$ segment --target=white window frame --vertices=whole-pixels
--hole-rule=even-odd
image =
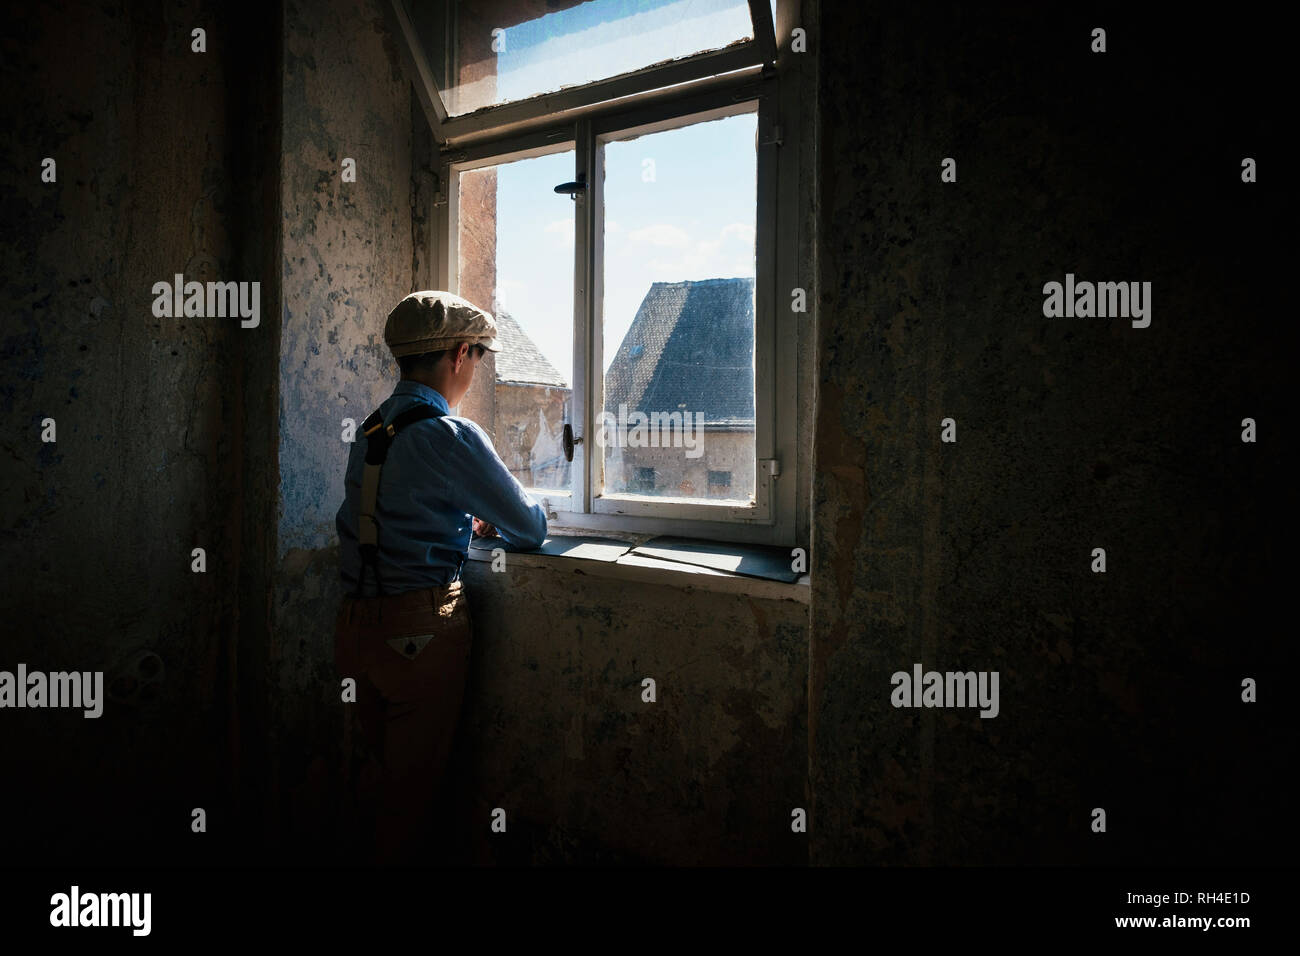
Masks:
[[[437,223],[431,238],[438,288],[457,291],[459,174],[469,170],[573,149],[576,174],[584,174],[588,189],[578,194],[575,214],[574,357],[571,412],[574,433],[584,441],[574,449],[572,493],[530,492],[546,509],[553,525],[580,530],[672,534],[723,541],[787,545],[796,540],[797,412],[797,388],[798,314],[792,313],[790,291],[797,287],[797,229],[779,226],[797,221],[799,213],[799,118],[782,114],[802,101],[792,79],[765,65],[734,70],[735,63],[773,46],[761,23],[769,15],[767,0],[754,0],[750,8],[761,8],[753,42],[587,86],[447,119],[411,34],[406,51],[418,92],[426,78],[427,113],[439,144]],[[757,112],[757,191],[755,213],[755,504],[599,493],[603,454],[588,454],[603,402],[602,265],[603,188],[597,156],[603,143],[753,111]],[[591,102],[594,89],[621,96],[616,102]],[[408,29],[400,1],[394,0],[398,29]],[[700,72],[711,65],[734,68],[720,77]],[[778,17],[790,16],[779,0]]]

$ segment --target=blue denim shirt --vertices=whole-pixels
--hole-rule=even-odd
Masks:
[[[379,408],[386,425],[400,413],[421,403],[434,405],[445,416],[410,424],[394,439],[381,472],[376,509],[378,532],[378,564],[386,594],[448,584],[456,575],[460,560],[467,552],[472,531],[471,515],[494,525],[505,542],[525,550],[541,546],[548,526],[542,506],[531,501],[520,482],[508,471],[483,428],[466,418],[450,416],[447,401],[437,390],[412,380],[401,380]],[[341,547],[340,575],[346,592],[354,593],[361,565],[357,531],[361,484],[367,440],[359,433],[350,450],[345,477],[345,497],[335,519]],[[373,574],[367,572],[363,595],[377,594]]]

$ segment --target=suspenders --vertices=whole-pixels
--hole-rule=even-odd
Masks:
[[[420,404],[396,416],[390,424],[384,425],[381,413],[378,409],[364,420],[362,428],[367,440],[365,463],[362,481],[358,521],[358,532],[361,566],[355,594],[361,596],[367,568],[373,572],[379,596],[385,594],[378,566],[378,526],[375,519],[380,473],[390,447],[398,434],[407,426],[415,422],[443,416],[433,405]],[[465,557],[458,554],[457,578]]]

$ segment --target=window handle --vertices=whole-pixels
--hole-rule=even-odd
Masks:
[[[583,439],[580,437],[574,437],[573,429],[571,423],[565,423],[563,427],[563,435],[562,439],[565,454],[567,462],[572,462],[575,446],[582,443]]]
[[[572,199],[576,201],[576,197],[579,192],[583,192],[587,188],[587,184],[585,180],[585,173],[579,173],[577,181],[560,184],[554,187],[554,192],[558,194],[567,194]]]

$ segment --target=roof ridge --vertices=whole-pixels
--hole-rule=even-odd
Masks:
[[[740,277],[718,277],[706,279],[670,281],[652,281],[652,288],[656,286],[671,288],[676,288],[697,285],[727,283],[754,282],[754,276],[742,276]]]
[[[506,309],[498,306],[496,310],[498,329],[497,337],[502,349],[496,356],[496,383],[532,384],[568,388],[569,384],[553,364],[524,330],[516,318]]]
[[[605,376],[606,408],[614,408],[621,402],[646,411],[685,406],[705,414],[707,422],[727,422],[752,426],[754,419],[753,362],[754,332],[753,277],[718,278],[654,283],[641,302]]]

